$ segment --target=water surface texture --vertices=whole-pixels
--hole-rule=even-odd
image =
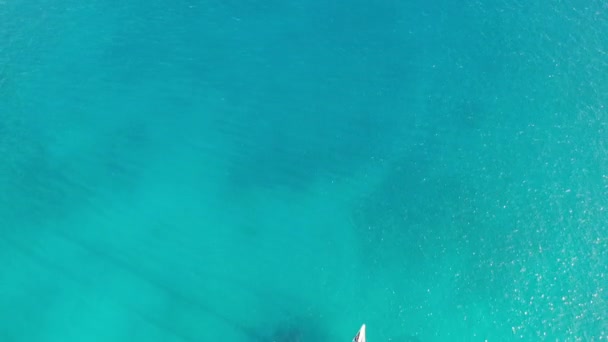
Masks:
[[[257,0],[147,1],[3,0],[0,9],[0,340],[21,342],[160,341],[296,342],[349,341],[363,322],[368,324],[368,341],[598,341],[608,338],[608,7],[601,1],[527,1]]]

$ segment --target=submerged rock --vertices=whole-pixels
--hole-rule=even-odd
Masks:
[[[268,342],[293,342],[316,341],[324,341],[329,340],[325,331],[319,323],[306,318],[293,318],[275,323],[274,330],[269,333]]]

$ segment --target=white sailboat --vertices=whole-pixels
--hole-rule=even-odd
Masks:
[[[365,324],[363,324],[353,339],[352,342],[366,342],[366,328]]]

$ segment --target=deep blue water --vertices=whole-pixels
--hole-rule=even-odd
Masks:
[[[0,1],[0,341],[6,341],[349,341],[362,323],[368,324],[368,341],[598,341],[608,338],[608,34],[608,7],[601,1],[566,1],[538,4],[525,1],[393,1],[389,0],[311,1],[242,0],[208,1],[15,1]]]

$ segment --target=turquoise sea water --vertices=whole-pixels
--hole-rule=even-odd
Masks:
[[[368,323],[368,341],[599,341],[608,338],[608,9],[602,1],[426,1],[354,0],[346,1],[208,0],[144,1],[2,0],[0,8],[0,341],[225,341],[244,342],[349,341],[362,323]]]

